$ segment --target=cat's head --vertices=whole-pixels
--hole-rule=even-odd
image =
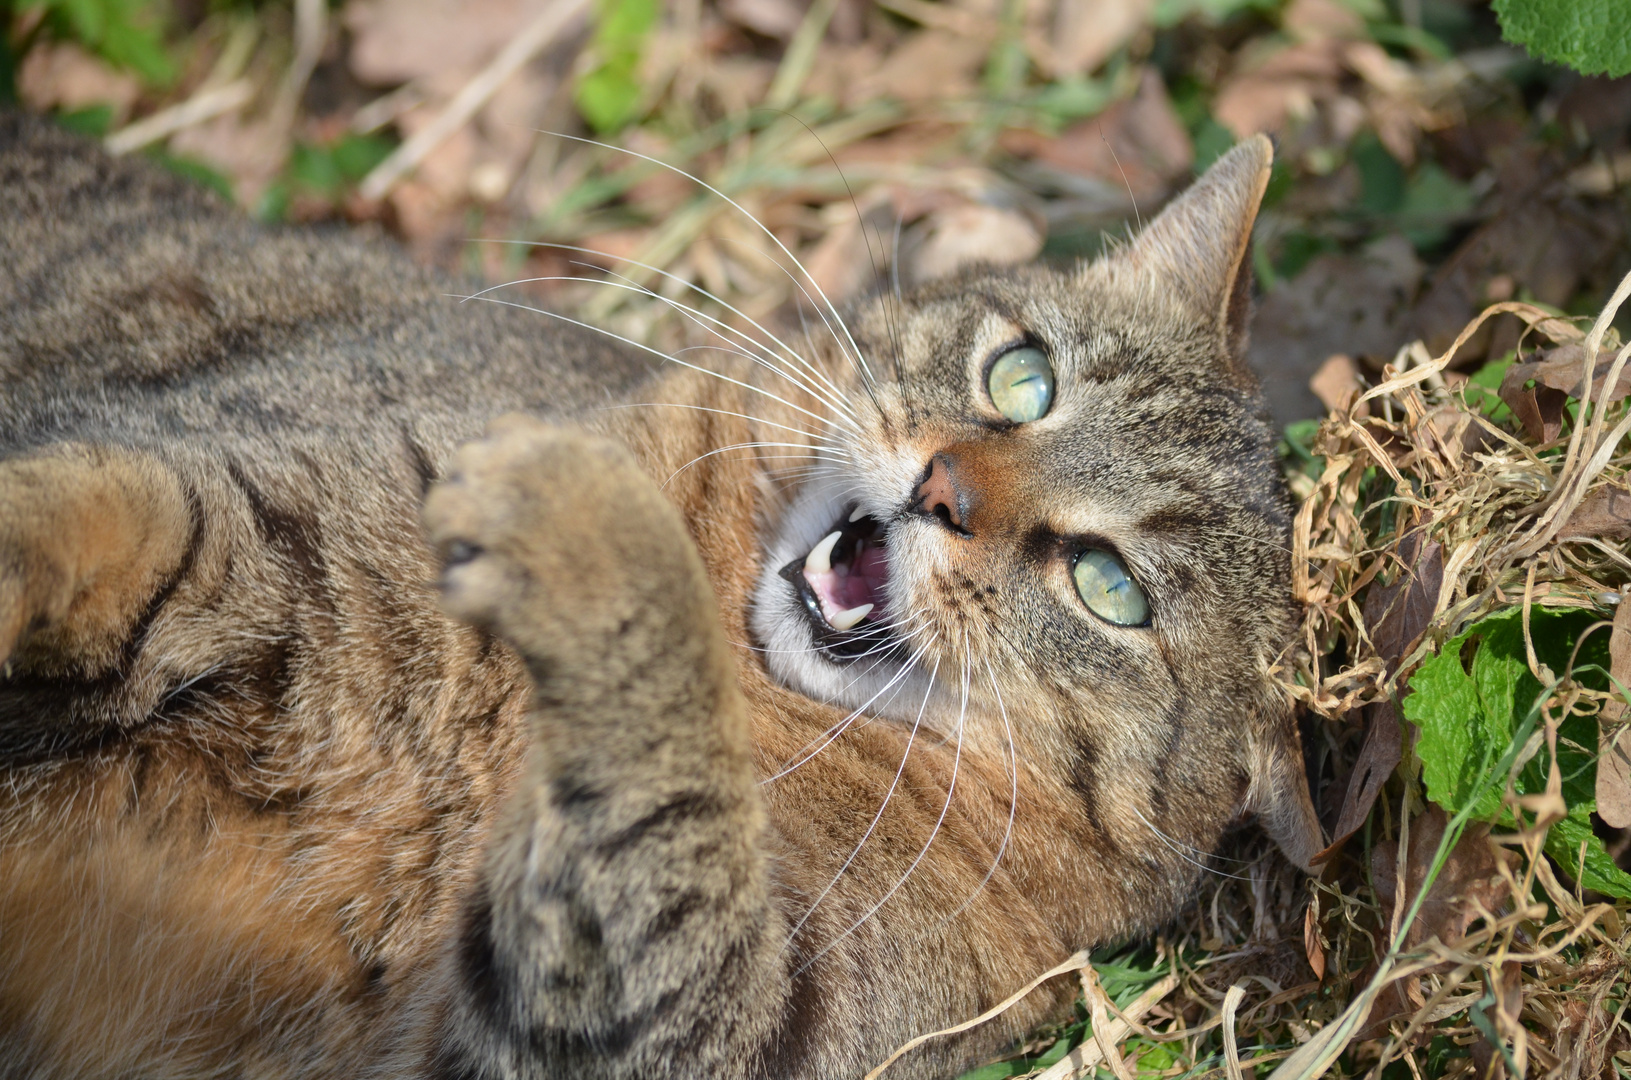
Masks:
[[[904,295],[872,299],[835,335],[813,398],[829,420],[820,460],[773,525],[752,620],[773,674],[809,695],[998,749],[1011,733],[1028,765],[1059,770],[1082,793],[1088,812],[1112,840],[1157,849],[1156,828],[1177,844],[1209,848],[1228,819],[1255,810],[1292,859],[1304,865],[1320,844],[1290,713],[1269,678],[1296,622],[1291,592],[1291,509],[1273,451],[1275,434],[1243,355],[1250,304],[1249,238],[1273,152],[1261,136],[1234,149],[1130,243],[1081,268],[978,271]]]

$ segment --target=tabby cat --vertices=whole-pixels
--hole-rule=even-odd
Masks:
[[[763,331],[667,361],[512,305],[455,302],[454,287],[381,244],[338,233],[257,227],[201,191],[19,115],[0,115],[0,1010],[0,1073],[7,1077],[858,1077],[905,1039],[978,1014],[1078,948],[1150,932],[1182,906],[1225,827],[1252,812],[1299,864],[1319,846],[1295,728],[1269,674],[1291,631],[1289,512],[1261,399],[1242,361],[1250,295],[1248,239],[1272,153],[1262,137],[1238,145],[1132,242],[1076,269],[981,270],[823,315],[797,350]],[[1072,985],[1059,978],[993,1023],[912,1050],[890,1077],[950,1076],[1068,1006]]]

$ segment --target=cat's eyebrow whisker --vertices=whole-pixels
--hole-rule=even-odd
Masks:
[[[1152,823],[1135,807],[1131,807],[1133,814],[1166,846],[1181,858],[1205,872],[1221,877],[1242,881],[1251,881],[1249,877],[1225,872],[1199,861],[1183,850],[1183,846],[1160,830]]]
[[[872,907],[847,929],[834,938],[809,958],[793,973],[795,978],[866,923],[907,881],[924,858],[942,826],[948,812],[956,787],[962,751],[964,723],[966,719],[969,694],[969,663],[965,652],[963,664],[962,697],[957,726],[957,740],[952,770],[948,785],[945,802],[925,844],[898,880]],[[938,670],[938,660],[935,671],[931,673],[929,689],[925,696],[925,708]],[[905,765],[906,757],[902,757],[901,769],[896,778],[897,783]],[[883,811],[881,807],[878,816],[874,820],[874,828]],[[910,743],[906,751],[908,756],[910,752]],[[913,736],[918,728],[914,724]],[[856,852],[861,850],[858,844]],[[868,835],[873,831],[869,828]],[[850,864],[846,861],[845,868]],[[919,722],[922,716],[920,711]]]
[[[808,921],[857,857],[881,820],[894,793],[899,785],[933,691],[933,684],[940,665],[937,660],[924,695],[923,701],[908,737],[899,766],[872,821],[852,851],[829,883],[815,899],[805,913],[787,933],[787,946],[791,946],[799,931]],[[792,974],[795,978],[857,928],[871,913],[811,956]]]
[[[626,337],[560,313],[530,305],[486,295],[494,290],[488,289],[465,297],[466,300],[474,299],[544,315],[590,330],[632,346],[668,361],[760,394],[829,426],[840,426],[839,420],[814,413],[764,389],[687,362]],[[555,281],[572,281],[638,292],[643,290],[615,281],[569,275],[552,275],[508,283]],[[856,422],[846,417],[842,419],[842,426],[850,428],[854,434],[861,434]]]
[[[712,292],[686,278],[651,264],[584,247],[543,241],[491,240],[487,242],[513,244],[532,247],[539,247],[604,257],[625,265],[641,268],[674,282],[719,305],[727,311],[740,317],[786,354],[788,358],[799,364],[827,386],[835,394],[842,398],[842,391],[822,372],[756,319]],[[736,328],[723,324],[734,333],[750,337]]]
[[[1234,537],[1256,543],[1289,554],[1294,554],[1293,549],[1288,545],[1248,534],[1222,529],[1212,529],[1208,531],[1218,535]]]
[[[858,418],[848,407],[841,395],[809,382],[801,374],[781,368],[779,359],[761,342],[704,312],[658,293],[615,271],[605,270],[603,272],[641,293],[667,305],[700,328],[727,342],[733,341],[721,331],[728,331],[753,351],[736,353],[758,364],[831,407],[858,422]],[[573,263],[587,269],[600,269],[585,263]]]
[[[540,133],[584,144],[598,146],[642,160],[688,179],[725,202],[760,230],[794,265],[814,289],[844,332],[856,360],[867,377],[871,378],[870,369],[834,305],[811,274],[771,229],[730,196],[699,177],[655,157],[600,141],[559,132],[544,131]]]
[[[621,342],[649,354],[769,398],[826,425],[839,426],[833,418],[822,416],[796,405],[764,389],[678,359],[637,341],[563,314],[534,306],[487,296],[480,296],[483,302],[506,306],[554,318]],[[596,282],[592,279],[568,277],[563,280],[585,281],[611,286],[618,284],[611,282]]]
[[[863,358],[840,314],[833,308],[831,321],[800,281],[784,264],[763,251],[739,244],[729,238],[722,238],[720,242],[733,247],[740,247],[754,255],[764,258],[786,275],[793,286],[810,305],[822,322],[844,356],[860,374],[863,389],[877,410],[882,414],[882,406],[875,395],[876,379]],[[842,329],[854,350],[846,349],[844,341],[832,327],[835,320]],[[817,352],[813,342],[809,340],[808,325],[805,326],[806,338],[813,355]],[[800,265],[798,269],[808,277],[808,272]],[[797,305],[802,321],[802,305]]]

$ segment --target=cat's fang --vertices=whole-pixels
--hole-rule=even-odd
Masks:
[[[831,571],[831,554],[834,548],[843,535],[841,531],[834,531],[828,535],[809,552],[804,563],[805,574],[823,574]]]
[[[859,606],[839,611],[828,616],[829,623],[835,630],[846,631],[851,629],[870,613],[876,605],[868,603]]]

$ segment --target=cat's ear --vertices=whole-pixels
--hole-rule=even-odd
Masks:
[[[1243,359],[1250,313],[1252,282],[1250,248],[1252,228],[1270,176],[1274,148],[1266,136],[1259,134],[1240,143],[1218,160],[1201,178],[1174,200],[1116,258],[1148,287],[1156,288],[1177,299],[1193,317],[1215,327],[1221,354],[1238,375],[1251,382]]]
[[[1287,714],[1280,722],[1248,743],[1246,766],[1249,778],[1249,785],[1243,809],[1257,816],[1262,826],[1289,860],[1305,870],[1315,872],[1311,861],[1325,846],[1324,834],[1312,801],[1299,731],[1294,718]]]

